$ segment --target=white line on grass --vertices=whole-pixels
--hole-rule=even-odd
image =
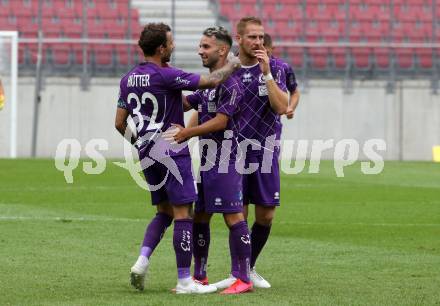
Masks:
[[[116,218],[104,217],[37,217],[12,216],[0,216],[0,221],[57,221],[70,222],[74,221],[85,222],[145,222],[149,220],[145,219]],[[357,226],[400,227],[440,227],[440,224],[426,223],[358,223],[342,223],[320,222],[300,222],[278,221],[279,224],[320,226],[318,225],[343,226]]]

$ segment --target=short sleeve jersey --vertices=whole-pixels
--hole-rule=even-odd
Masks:
[[[244,95],[243,108],[240,121],[240,141],[244,139],[257,140],[261,145],[260,149],[248,151],[247,156],[263,155],[265,147],[272,147],[276,144],[266,142],[271,136],[280,134],[281,128],[280,116],[272,109],[270,104],[266,84],[263,75],[258,63],[252,66],[244,66],[235,72],[234,76],[240,80],[244,88]],[[286,91],[286,78],[284,69],[280,63],[274,59],[270,59],[270,69],[275,81],[282,91]]]
[[[139,150],[151,150],[161,133],[166,131],[173,122],[184,126],[182,96],[182,90],[196,90],[200,79],[200,75],[185,72],[181,70],[171,67],[160,67],[153,63],[149,62],[145,62],[136,66],[120,80],[120,92],[118,102],[118,107],[127,109],[129,113],[136,125],[137,133],[138,138],[136,144]],[[177,151],[169,150],[169,156],[189,154],[188,148],[184,147]]]
[[[192,94],[187,96],[188,101],[194,109],[198,111],[198,115],[199,125],[204,123],[212,119],[219,113],[225,114],[229,117],[226,129],[201,136],[200,139],[209,139],[214,140],[216,144],[215,162],[207,151],[207,147],[203,147],[201,154],[203,164],[208,157],[208,162],[218,165],[222,158],[224,159],[229,158],[230,161],[235,161],[237,157],[238,140],[240,127],[239,119],[242,106],[243,96],[243,87],[239,80],[231,76],[222,84],[213,89],[198,90]],[[230,147],[224,142],[226,139],[231,141]]]

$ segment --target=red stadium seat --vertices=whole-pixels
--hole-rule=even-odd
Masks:
[[[51,49],[52,51],[53,61],[56,66],[65,66],[70,64],[70,54],[71,46],[57,43],[58,44],[53,44]]]
[[[304,52],[305,52],[304,48],[293,47],[289,47],[287,50],[287,53],[289,57],[293,67],[301,67],[303,66]]]
[[[333,63],[334,61],[335,68],[342,69],[340,68],[345,68],[347,63],[346,60],[346,52],[345,48],[331,48],[331,52],[333,59]]]
[[[386,48],[376,48],[372,51],[374,51],[375,59],[375,63],[377,67],[384,69],[389,68],[390,64],[390,50]]]
[[[399,48],[395,50],[397,62],[397,65],[401,68],[405,69],[409,69],[413,68],[414,65],[413,60],[413,50],[411,49],[405,49]]]
[[[312,65],[312,67],[319,69],[323,69],[327,68],[327,62],[328,56],[327,58],[328,53],[328,49],[326,48],[316,47],[318,48],[313,48],[309,49],[309,54],[311,59]]]
[[[126,45],[117,45],[116,48],[116,52],[118,60],[119,65],[125,66],[129,64],[128,57],[128,49]]]
[[[96,65],[101,66],[108,66],[112,64],[113,54],[113,47],[109,45],[95,44],[91,44],[92,47],[94,55],[94,60]]]
[[[425,49],[419,48],[421,49],[416,49],[416,53],[418,60],[419,65],[421,68],[428,69],[433,67],[433,50],[431,49]]]
[[[370,59],[371,49],[369,48],[354,48],[352,51],[353,58],[354,60],[354,64],[356,68],[364,69],[372,67],[371,66]]]
[[[84,56],[83,55],[83,46],[80,44],[73,44],[72,48],[74,56],[74,63],[78,65],[82,65],[83,63]],[[87,47],[86,52],[87,59],[87,63],[90,64],[91,60],[91,54],[90,49],[91,48]]]
[[[83,33],[83,28],[82,24],[78,23],[71,19],[63,19],[61,25],[61,27],[65,36],[69,38],[81,38]]]

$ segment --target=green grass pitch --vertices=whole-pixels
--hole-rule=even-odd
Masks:
[[[257,264],[257,270],[271,282],[273,288],[239,296],[222,296],[215,294],[200,296],[177,296],[169,292],[177,280],[170,229],[152,257],[147,288],[142,294],[131,289],[128,283],[128,271],[136,258],[146,224],[154,212],[149,203],[149,195],[134,184],[127,171],[108,163],[106,171],[100,175],[85,175],[79,167],[74,172],[74,184],[66,184],[62,173],[55,169],[53,160],[0,160],[0,305],[253,305],[440,305],[440,164],[417,162],[386,162],[383,174],[369,176],[361,174],[359,163],[345,168],[345,178],[337,178],[333,169],[333,162],[322,162],[320,174],[282,175],[282,205],[277,211],[271,237]],[[210,281],[217,281],[227,276],[229,269],[229,256],[227,242],[227,230],[220,215],[213,220],[209,273]]]

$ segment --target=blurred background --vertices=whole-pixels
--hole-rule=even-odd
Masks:
[[[386,140],[387,150],[382,155],[389,160],[432,160],[436,146],[440,145],[439,53],[440,41],[440,1],[410,0],[367,0],[241,0],[195,1],[91,0],[0,0],[0,74],[5,90],[5,106],[0,112],[0,157],[54,157],[58,142],[67,138],[77,139],[83,147],[90,139],[101,138],[109,142],[108,149],[102,153],[109,157],[122,157],[123,141],[113,127],[120,78],[134,65],[142,60],[142,55],[136,43],[144,23],[163,21],[173,28],[176,46],[172,61],[173,65],[191,72],[205,72],[196,51],[204,28],[214,25],[224,25],[235,34],[235,25],[241,17],[252,15],[263,19],[265,29],[273,38],[276,56],[280,57],[293,66],[297,76],[301,98],[293,120],[283,120],[283,139],[296,140],[356,139],[361,146],[369,139],[378,138]],[[325,159],[335,158],[331,149],[322,153]]]

